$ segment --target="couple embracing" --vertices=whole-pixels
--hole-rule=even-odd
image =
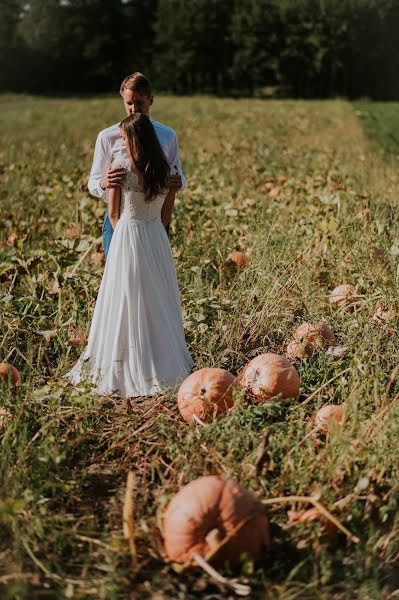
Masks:
[[[191,370],[193,363],[187,348],[184,334],[179,290],[167,231],[177,191],[186,184],[182,172],[175,130],[148,118],[153,99],[150,81],[142,73],[133,73],[122,82],[120,91],[128,117],[99,133],[96,144],[92,169],[90,174],[89,189],[93,195],[107,200],[108,208],[103,227],[103,241],[106,263],[95,307],[87,345],[78,361],[65,377],[75,384],[87,379],[96,385],[96,393],[103,395],[117,394],[127,398],[155,395],[166,386],[176,388]]]

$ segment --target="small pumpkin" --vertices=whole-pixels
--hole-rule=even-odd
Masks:
[[[239,378],[239,385],[251,395],[257,401],[266,401],[273,397],[279,396],[283,398],[294,398],[298,396],[300,384],[300,378],[295,368],[286,357],[272,353],[265,353],[251,360],[244,368]]]
[[[333,289],[330,295],[329,300],[330,304],[340,306],[344,306],[351,303],[354,299],[356,297],[357,291],[356,287],[350,284],[342,284]]]
[[[311,356],[319,349],[324,349],[328,346],[336,345],[336,338],[334,334],[327,324],[323,322],[310,323],[304,322],[298,327],[293,336],[294,340],[287,346],[286,357],[290,360],[297,359],[301,360],[307,356]]]
[[[249,259],[248,255],[242,252],[238,251],[232,251],[234,252],[230,253],[228,257],[226,262],[229,264],[233,264],[237,267],[241,268],[245,266],[249,261]]]
[[[8,385],[12,385],[15,389],[20,383],[21,377],[20,373],[13,365],[6,363],[0,363],[0,383],[2,382]]]
[[[233,404],[233,390],[236,383],[236,377],[224,369],[216,368],[203,368],[192,373],[184,380],[179,389],[177,398],[178,408],[183,418],[187,421],[191,421],[194,415],[204,421],[209,421],[213,418],[227,411]]]
[[[254,495],[233,480],[224,480],[217,476],[203,476],[184,486],[173,498],[168,505],[163,520],[163,532],[166,554],[171,561],[182,563],[190,560],[195,552],[216,566],[228,563],[232,566],[239,565],[245,554],[256,560],[260,558],[263,548],[270,546],[270,537],[269,522],[263,505]],[[221,545],[222,540],[227,540]]]
[[[298,327],[293,336],[294,340],[300,341],[305,340],[312,343],[317,348],[323,349],[327,346],[336,345],[336,338],[334,333],[326,323],[320,321],[313,323],[303,323]]]
[[[324,406],[316,412],[315,421],[315,427],[318,432],[323,434],[327,434],[332,427],[341,425],[344,417],[344,409],[342,405],[329,404]]]

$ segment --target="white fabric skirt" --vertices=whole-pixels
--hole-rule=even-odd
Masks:
[[[103,276],[96,303],[87,346],[78,361],[65,377],[74,384],[89,380],[96,385],[95,392],[101,395],[110,395],[116,393],[123,397],[155,395],[166,386],[176,388],[191,371],[193,362],[187,348],[184,333],[179,289],[169,241],[164,227],[160,219],[131,221],[123,214],[114,230]]]

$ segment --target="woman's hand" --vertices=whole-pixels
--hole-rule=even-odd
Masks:
[[[125,174],[125,169],[120,167],[114,167],[111,164],[108,169],[107,173],[103,178],[100,183],[100,185],[103,190],[113,188],[120,187],[123,181]]]
[[[182,181],[181,176],[177,173],[178,174],[170,175],[169,177],[168,186],[170,190],[175,190],[173,191],[177,192],[181,189],[182,185]]]

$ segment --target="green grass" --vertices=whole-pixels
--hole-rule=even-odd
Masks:
[[[2,222],[0,237],[0,358],[20,368],[23,382],[18,396],[2,388],[0,403],[12,413],[0,434],[0,592],[2,598],[228,598],[232,594],[195,569],[181,573],[165,560],[162,543],[162,515],[169,498],[184,484],[201,475],[215,473],[235,479],[262,498],[317,493],[326,507],[361,541],[355,545],[344,537],[331,542],[319,526],[289,525],[289,511],[304,507],[273,504],[268,510],[273,527],[273,548],[260,565],[246,564],[238,576],[252,587],[251,598],[387,599],[399,585],[397,565],[399,548],[398,485],[399,384],[397,374],[399,338],[396,323],[380,324],[372,317],[377,307],[397,306],[396,263],[399,252],[396,210],[399,174],[394,162],[379,153],[367,139],[351,105],[343,101],[309,102],[157,97],[152,116],[177,128],[188,186],[177,202],[173,219],[171,241],[181,289],[186,335],[197,368],[217,365],[237,374],[249,359],[265,351],[283,353],[295,329],[302,321],[325,319],[347,350],[343,358],[332,360],[320,353],[296,365],[301,376],[301,393],[296,401],[275,400],[260,406],[238,393],[233,411],[204,428],[182,422],[172,392],[160,403],[141,403],[118,411],[109,399],[99,399],[87,388],[71,389],[61,378],[80,353],[68,343],[68,323],[88,329],[103,268],[95,257],[105,205],[87,194],[86,184],[96,132],[122,117],[120,99],[65,100],[3,95],[0,99],[2,136],[0,157]],[[347,424],[329,440],[305,438],[316,410],[327,402],[347,404]],[[138,558],[133,569],[122,531],[122,507],[127,471],[135,473],[135,540]],[[354,310],[333,309],[328,302],[329,291],[342,282],[358,285],[359,297]],[[225,256],[238,247],[250,253],[251,263],[237,274],[225,267]],[[266,432],[268,439],[264,464],[256,468],[255,458]],[[369,219],[355,217],[364,206],[372,210]],[[386,261],[376,260],[375,247],[385,252]],[[272,195],[264,183],[274,182]]]
[[[357,115],[362,121],[368,134],[377,141],[384,151],[399,157],[399,103],[395,102],[359,102],[354,103]]]

